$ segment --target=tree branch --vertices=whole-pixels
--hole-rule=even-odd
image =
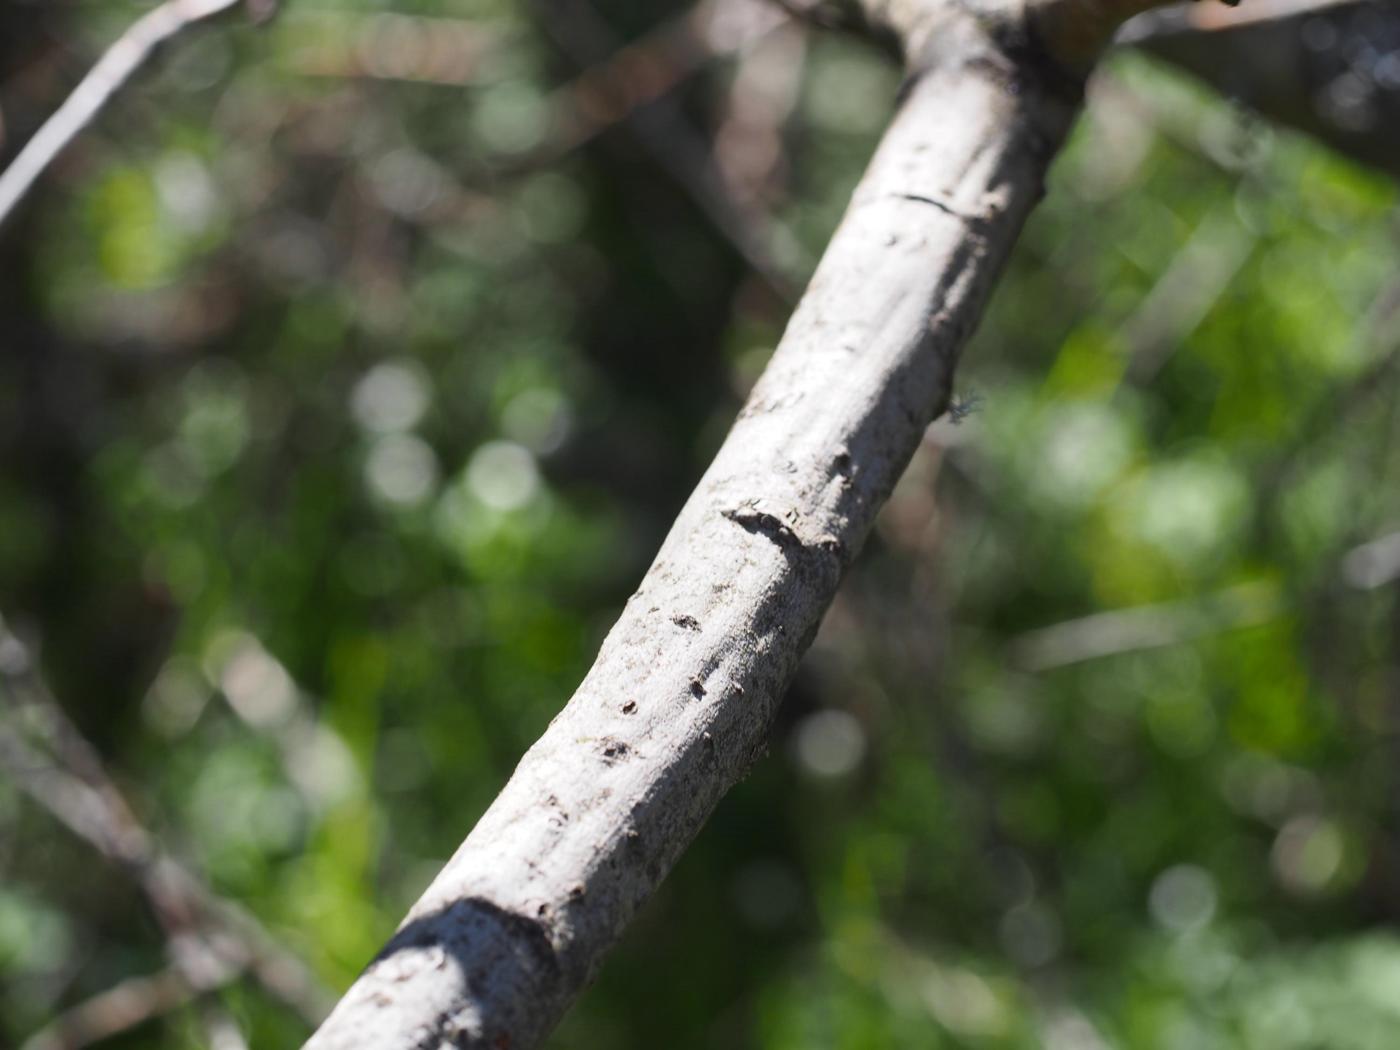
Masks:
[[[971,8],[953,0],[864,0],[871,26],[899,37],[910,73],[901,104],[762,378],[573,698],[522,759],[507,785],[383,949],[308,1043],[308,1050],[377,1048],[529,1050],[549,1032],[728,789],[764,751],[775,710],[849,565],[931,421],[948,406],[955,366],[1081,102],[1084,73],[1123,17],[1147,0],[1013,0]]]
[[[0,225],[4,222],[52,162],[112,99],[161,44],[193,25],[231,8],[243,0],[167,0],[132,24],[104,54],[59,108],[28,142],[0,177]]]
[[[947,404],[955,364],[1027,214],[1042,193],[1044,174],[1078,107],[1077,79],[1042,51],[1019,18],[991,26],[950,5],[922,22],[905,99],[768,368],[575,696],[521,761],[509,783],[385,948],[307,1045],[318,1050],[358,1047],[532,1047],[549,1031],[728,788],[762,752],[775,708],[851,560],[929,423]]]

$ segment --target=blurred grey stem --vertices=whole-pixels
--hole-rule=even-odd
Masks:
[[[161,44],[195,24],[236,6],[244,0],[167,0],[134,22],[106,51],[70,95],[31,138],[0,177],[0,224],[4,223],[48,167],[110,101]]]
[[[1029,213],[1043,193],[1045,173],[1081,103],[1083,77],[1109,33],[1140,4],[1070,0],[982,7],[904,0],[870,0],[868,13],[902,38],[910,74],[901,105],[762,378],[573,698],[521,760],[511,779],[384,948],[306,1046],[313,1050],[534,1047],[552,1029],[725,793],[764,752],[773,714],[840,581],[931,421],[947,407],[956,363]]]

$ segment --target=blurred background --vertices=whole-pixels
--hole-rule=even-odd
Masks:
[[[860,40],[795,24],[761,0],[290,0],[263,26],[238,11],[174,40],[58,162],[0,236],[0,1046],[293,1046],[374,953],[577,683],[765,361],[895,102],[897,66]],[[1388,163],[1400,147],[1400,17],[1374,4],[1270,24],[1295,123],[1322,129],[1350,155],[1258,117],[1137,49],[1111,58],[961,370],[966,419],[936,423],[849,578],[786,702],[767,757],[731,794],[551,1041],[561,1048],[1391,1048],[1400,1019],[1400,420],[1400,222]],[[122,0],[12,0],[0,6],[0,158],[9,159],[119,32],[151,5]],[[1247,95],[1263,82],[1219,55],[1203,63]]]

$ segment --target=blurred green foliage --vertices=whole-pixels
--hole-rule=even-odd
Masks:
[[[689,134],[711,143],[732,195],[769,224],[775,271],[799,283],[826,240],[894,102],[898,76],[882,57],[850,40],[780,29],[682,79],[666,122],[606,122],[581,140],[562,93],[580,67],[547,8],[505,0],[293,0],[261,30],[232,18],[182,39],[82,138],[0,240],[0,607],[150,827],[339,990],[363,967],[574,687],[781,332],[788,306],[741,258],[695,196],[654,161]],[[1400,842],[1396,837],[1400,609],[1393,535],[1400,513],[1393,314],[1400,253],[1393,184],[1265,125],[1129,54],[1111,61],[971,349],[962,380],[983,402],[967,422],[935,425],[837,602],[787,703],[769,755],[730,796],[553,1040],[563,1047],[1386,1048],[1400,1020]],[[136,890],[10,786],[0,782],[0,1043],[17,1043],[66,1006],[165,964],[166,945]],[[14,4],[3,14],[1,95],[9,154],[142,4]],[[247,978],[216,994],[255,1046],[294,1045],[307,1029]],[[107,1045],[199,1044],[199,1010],[183,1006]],[[616,0],[596,12],[621,41],[637,39],[684,9]],[[738,90],[767,84],[769,136]],[[757,141],[778,144],[756,183],[741,180]]]

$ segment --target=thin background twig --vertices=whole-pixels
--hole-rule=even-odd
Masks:
[[[0,690],[6,702],[0,708],[0,770],[29,797],[112,862],[126,870],[148,900],[166,938],[174,974],[193,995],[212,990],[247,972],[270,994],[295,1010],[309,1023],[315,1025],[328,1012],[329,996],[302,962],[286,949],[244,909],[216,894],[197,874],[171,856],[137,817],[102,764],[100,757],[71,721],[43,682],[29,648],[0,620]],[[131,1016],[135,1024],[185,1000],[168,995],[164,984],[152,977],[149,985],[131,987],[115,1000],[89,1000],[108,1017]],[[162,992],[146,1012],[130,1010],[132,988]],[[92,1016],[80,1003],[79,1020]],[[109,1009],[114,1001],[124,1008],[115,1015]]]
[[[0,176],[0,225],[6,220],[53,161],[112,99],[161,44],[195,24],[236,6],[243,0],[167,0],[132,24],[107,50],[64,102],[25,145],[7,169]]]

